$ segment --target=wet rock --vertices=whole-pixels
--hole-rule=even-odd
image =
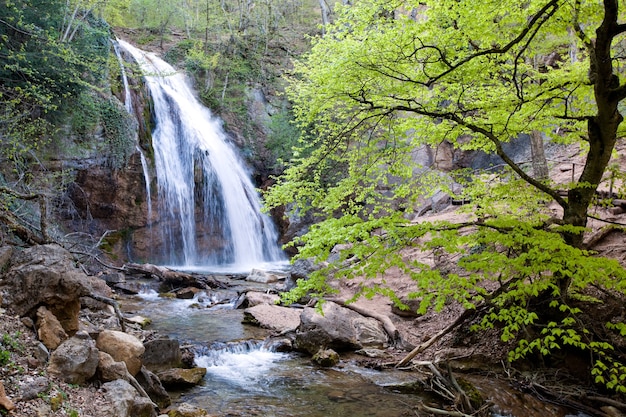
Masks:
[[[248,281],[262,283],[272,283],[277,282],[280,280],[284,280],[287,276],[287,274],[278,273],[276,272],[264,271],[256,269],[252,269],[251,273],[246,277],[247,282]]]
[[[257,305],[263,304],[276,305],[280,300],[280,296],[273,294],[263,292],[253,291],[248,291],[245,295],[245,299],[242,305],[244,307],[253,307]]]
[[[154,339],[144,343],[145,350],[142,356],[143,365],[149,370],[153,371],[158,371],[180,367],[182,363],[182,354],[178,340],[172,339]]]
[[[113,285],[113,288],[119,292],[123,294],[132,295],[136,295],[140,293],[142,288],[142,284],[138,283],[126,282],[122,282]]]
[[[290,331],[294,331],[299,326],[301,310],[273,305],[265,304],[260,304],[244,310],[243,323],[252,324],[279,332]]]
[[[145,350],[144,346],[141,341],[134,336],[123,332],[112,330],[104,330],[98,337],[96,343],[98,349],[109,354],[117,361],[124,361],[130,374],[134,376],[138,373],[142,365],[141,357]]]
[[[11,400],[7,397],[4,386],[2,381],[0,381],[0,407],[4,409],[5,410],[9,411],[14,410],[15,406]]]
[[[25,381],[20,384],[20,401],[28,401],[36,398],[42,393],[46,392],[50,387],[50,381],[45,377],[37,377],[31,380]]]
[[[107,398],[112,404],[112,408],[110,412],[111,417],[155,417],[157,414],[150,399],[140,396],[134,387],[128,382],[124,380],[119,379],[114,381],[103,384],[102,388]]]
[[[60,344],[69,337],[54,314],[44,306],[41,306],[37,311],[37,333],[40,340],[48,349],[53,350],[57,348]]]
[[[313,362],[323,367],[330,367],[334,366],[338,364],[340,359],[338,353],[331,349],[320,349],[312,358]]]
[[[18,315],[34,317],[37,309],[41,306],[46,306],[59,321],[67,334],[72,336],[78,329],[78,315],[80,308],[80,297],[96,294],[110,298],[111,292],[106,283],[98,278],[89,276],[77,267],[70,252],[58,245],[50,244],[30,247],[20,251],[15,250],[11,265],[2,281],[0,289],[4,289],[7,296],[3,303],[9,304]]]
[[[174,293],[177,299],[193,299],[201,290],[198,288],[192,287],[188,287],[179,290]]]
[[[178,368],[174,368],[164,371],[156,373],[165,388],[178,389],[185,388],[196,385],[200,382],[206,373],[206,368],[198,367],[189,369]]]
[[[97,368],[99,359],[98,352],[94,342],[87,333],[79,332],[76,335],[63,342],[51,355],[48,370],[50,374],[59,378],[68,383],[77,384],[82,384],[87,380],[94,376]]]
[[[168,411],[168,417],[211,417],[207,411],[203,409],[194,406],[186,403],[183,403]]]
[[[313,308],[305,308],[300,318],[301,323],[296,332],[296,338],[295,342],[296,348],[314,354],[321,348],[330,348],[340,351],[368,348],[381,348],[387,346],[387,336],[382,326],[377,320],[365,317],[353,311],[331,302],[326,302],[323,306],[323,316]]]
[[[148,370],[143,366],[140,371],[136,376],[137,381],[149,396],[152,401],[161,409],[168,407],[171,403],[171,398],[163,386],[159,378],[153,373]]]
[[[126,365],[123,361],[116,361],[112,356],[105,352],[101,351],[99,353],[99,360],[97,368],[97,372],[100,380],[106,382],[110,382],[119,379],[127,379],[128,371]]]

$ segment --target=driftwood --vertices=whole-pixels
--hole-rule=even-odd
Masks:
[[[372,311],[362,307],[357,306],[351,303],[347,303],[345,300],[330,298],[328,300],[358,313],[364,316],[373,318],[377,320],[382,324],[385,331],[390,338],[393,344],[396,345],[400,344],[402,342],[400,333],[395,326],[391,321],[389,317]]]

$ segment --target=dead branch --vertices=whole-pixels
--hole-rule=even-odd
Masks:
[[[415,356],[428,348],[454,329],[471,317],[476,313],[476,310],[465,310],[454,322],[436,334],[425,342],[419,345],[415,348],[399,362],[397,363],[396,367],[400,367],[405,365],[412,360]]]
[[[114,300],[110,298],[94,294],[85,295],[97,301],[99,301],[112,306],[120,323],[121,329],[124,333],[126,330],[123,316],[118,303]]]
[[[348,303],[344,300],[339,299],[335,298],[330,298],[329,301],[335,302],[335,303],[358,313],[364,316],[373,318],[377,320],[382,324],[385,331],[388,335],[394,345],[398,345],[402,342],[400,333],[399,332],[389,317],[372,311],[362,307],[357,306],[352,303]]]

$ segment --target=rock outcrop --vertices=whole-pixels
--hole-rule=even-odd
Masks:
[[[56,244],[49,244],[30,247],[23,250],[15,250],[8,269],[0,283],[0,289],[4,294],[3,303],[10,306],[20,316],[28,316],[34,319],[40,306],[45,306],[57,319],[66,333],[71,336],[79,329],[78,314],[81,308],[80,297],[96,294],[105,297],[110,297],[111,291],[103,280],[87,275],[81,270],[75,266],[75,262],[70,252]]]
[[[366,317],[332,302],[325,302],[323,306],[323,316],[313,308],[306,307],[300,317],[301,323],[296,332],[295,344],[297,349],[302,350],[314,355],[321,349],[331,348],[337,351],[356,350],[366,348],[375,348],[387,346],[388,338],[382,325],[378,320]]]

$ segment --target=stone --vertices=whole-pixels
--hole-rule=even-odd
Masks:
[[[40,340],[48,349],[53,350],[57,348],[60,344],[69,337],[54,314],[44,306],[41,306],[37,311],[37,333]]]
[[[175,292],[175,294],[176,298],[181,299],[192,299],[201,291],[199,288],[191,287],[186,287]]]
[[[51,355],[48,370],[49,374],[57,377],[68,383],[77,384],[82,384],[95,375],[99,360],[98,351],[93,340],[85,332],[80,332],[63,342]]]
[[[302,310],[274,305],[264,304],[260,304],[244,310],[244,314],[243,323],[252,324],[279,332],[290,331],[295,331],[300,324],[300,317]]]
[[[312,358],[313,362],[323,367],[331,367],[337,365],[339,362],[339,357],[338,353],[331,349],[320,349]]]
[[[182,354],[178,340],[172,339],[166,339],[156,339],[145,342],[144,345],[145,350],[141,357],[143,365],[149,370],[153,371],[159,371],[174,368],[181,367],[182,361]]]
[[[145,350],[143,343],[139,339],[132,335],[120,331],[112,330],[104,330],[99,335],[96,341],[96,345],[98,349],[109,354],[117,361],[123,361],[131,375],[136,375],[139,371],[142,365],[141,357]]]
[[[36,377],[34,379],[26,381],[20,384],[20,401],[28,401],[36,398],[42,393],[46,392],[50,387],[50,382],[48,378],[42,376]]]
[[[100,278],[104,280],[107,284],[112,285],[121,283],[126,282],[125,276],[126,275],[120,272],[109,272],[111,273],[106,273],[101,275]]]
[[[253,269],[250,273],[246,278],[247,281],[262,283],[267,283],[265,284],[277,282],[280,280],[284,280],[287,276],[287,274],[275,273],[277,272],[264,271],[257,269]]]
[[[313,355],[321,348],[330,348],[339,351],[356,350],[366,348],[381,348],[387,346],[387,336],[382,325],[375,319],[365,317],[349,309],[342,307],[335,303],[328,301],[323,304],[323,316],[314,308],[305,308],[300,317],[301,323],[296,332],[295,349],[306,351]]]
[[[171,398],[163,386],[159,378],[155,374],[143,367],[142,367],[140,371],[136,376],[137,381],[149,396],[152,401],[161,409],[164,409],[171,404]]]
[[[248,291],[245,295],[245,299],[242,305],[248,307],[253,307],[257,305],[264,304],[276,305],[280,300],[280,296],[273,294],[263,292],[253,291]]]
[[[113,381],[101,385],[106,397],[113,406],[109,413],[110,417],[155,417],[157,414],[150,399],[140,396],[135,388],[128,382],[121,379]]]
[[[188,369],[178,368],[174,368],[164,371],[156,373],[163,385],[167,388],[178,389],[185,388],[196,385],[201,382],[206,372],[206,368],[198,367]]]
[[[187,403],[183,403],[168,411],[168,417],[211,417],[207,411],[203,409],[194,406]]]
[[[415,299],[401,298],[401,302],[409,308],[407,309],[401,309],[394,304],[391,309],[392,313],[402,317],[410,317],[414,318],[420,316],[417,311],[418,311],[420,307],[421,299]]]
[[[40,363],[46,363],[48,360],[50,356],[49,350],[47,348],[43,343],[39,342],[36,344],[35,357]]]
[[[2,381],[0,381],[0,407],[7,411],[12,411],[15,407],[14,403],[8,397],[6,394],[4,386]]]
[[[123,361],[116,361],[112,356],[105,352],[99,350],[99,360],[97,368],[97,372],[98,376],[101,381],[108,382],[113,381],[119,379],[127,380],[128,371],[126,365]]]
[[[26,316],[34,317],[38,308],[43,305],[52,312],[68,335],[73,335],[78,329],[78,314],[80,310],[80,297],[95,294],[107,297],[111,297],[111,291],[105,283],[98,278],[89,276],[76,266],[72,254],[61,246],[54,244],[32,246],[25,249],[14,251],[10,266],[0,284],[0,290],[4,290],[7,297],[4,304],[10,304],[14,312],[21,317]]]
[[[153,321],[149,318],[138,315],[129,318],[125,318],[125,321],[130,323],[139,325],[142,329],[148,326]]]

